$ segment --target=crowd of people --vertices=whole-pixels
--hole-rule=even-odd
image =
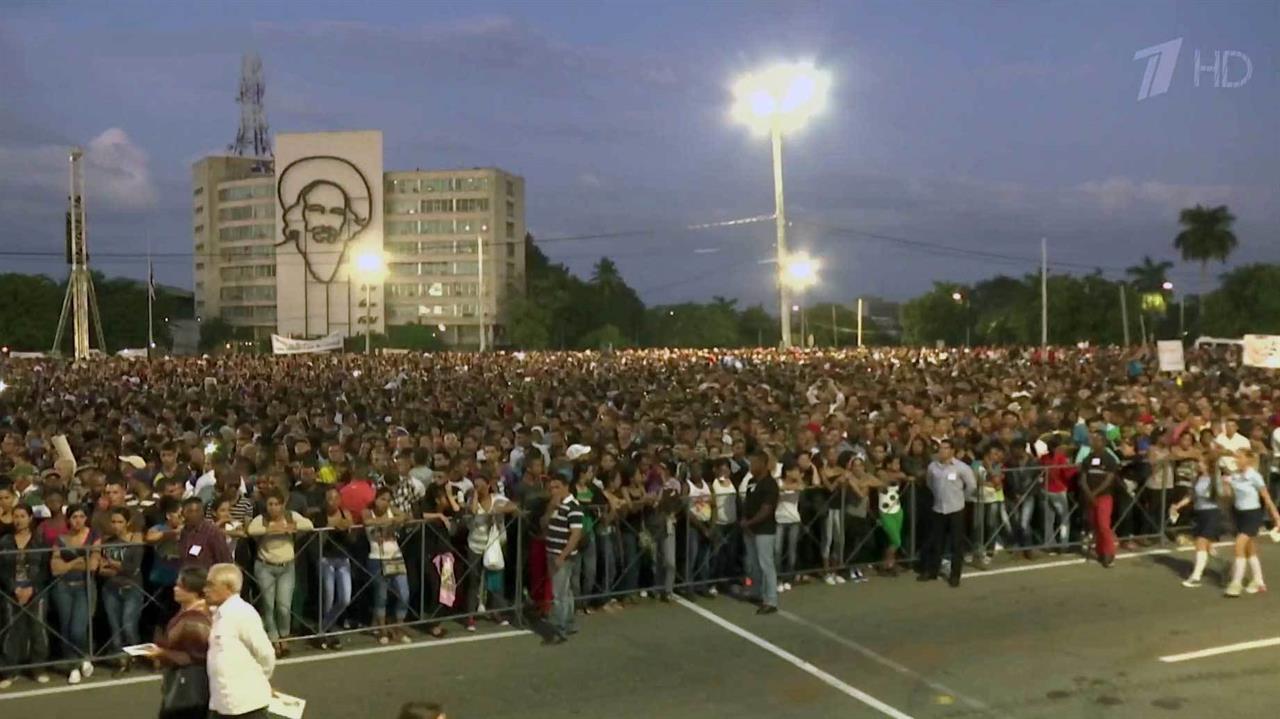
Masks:
[[[175,652],[197,628],[181,620],[193,572],[232,562],[244,569],[244,596],[259,609],[273,656],[286,656],[299,635],[330,651],[354,632],[369,632],[382,644],[413,641],[407,625],[417,623],[433,636],[486,619],[502,624],[534,619],[552,644],[570,640],[581,614],[621,611],[640,600],[735,594],[770,615],[794,584],[842,585],[898,575],[909,559],[922,582],[945,575],[958,586],[963,564],[985,565],[995,554],[1080,549],[1109,567],[1121,543],[1158,540],[1197,543],[1187,587],[1202,584],[1212,541],[1233,532],[1239,541],[1224,587],[1228,596],[1265,591],[1255,538],[1268,518],[1280,525],[1272,497],[1279,477],[1269,459],[1280,447],[1280,390],[1265,370],[1242,368],[1231,352],[1189,351],[1187,373],[1159,373],[1148,351],[1098,348],[901,350],[649,350],[608,353],[239,356],[75,363],[13,359],[0,364],[0,587],[4,626],[0,689],[24,671],[43,684],[55,669],[77,684],[103,664],[129,671],[127,648],[157,635]]]

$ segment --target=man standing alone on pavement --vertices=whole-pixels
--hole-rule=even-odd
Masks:
[[[204,592],[207,603],[213,611],[213,621],[210,633],[207,660],[210,694],[210,719],[267,719],[272,690],[269,681],[275,665],[275,653],[259,615],[240,595],[243,579],[242,571],[234,564],[216,564],[210,569]]]
[[[580,504],[569,489],[565,479],[554,473],[548,480],[547,485],[550,495],[548,509],[543,518],[548,568],[552,575],[553,605],[549,620],[552,631],[544,642],[548,644],[560,644],[567,641],[568,635],[576,632],[572,580],[577,573],[579,564],[578,549],[582,539],[584,515]]]
[[[918,581],[929,581],[937,579],[940,571],[944,548],[948,551],[950,566],[949,584],[953,587],[959,587],[963,565],[963,540],[965,536],[964,516],[965,498],[976,490],[975,477],[970,467],[956,458],[951,439],[942,439],[937,457],[928,467],[926,476],[929,488],[934,499],[929,536]]]
[[[750,483],[746,495],[741,523],[744,539],[753,548],[748,554],[748,571],[753,582],[752,591],[761,602],[756,614],[772,614],[778,612],[778,587],[775,561],[776,525],[775,511],[779,500],[779,489],[776,479],[772,476],[769,455],[759,451],[750,458]]]

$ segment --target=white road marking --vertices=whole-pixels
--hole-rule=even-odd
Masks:
[[[964,579],[979,578],[985,576],[992,576],[1087,564],[1097,561],[1093,558],[1079,558],[985,570],[970,570],[961,574]],[[1134,552],[1120,553],[1115,556],[1117,560],[1137,558],[1183,552],[1194,551],[1194,545],[1185,547],[1161,548]],[[1230,541],[1225,541],[1212,544],[1213,548],[1230,547],[1234,543]]]
[[[676,600],[679,604],[707,620],[763,649],[816,678],[835,689],[894,719],[913,719],[909,715],[864,692],[755,634],[748,631],[708,610],[677,596]]]
[[[804,619],[788,611],[779,611],[779,616],[809,629],[840,645],[852,650],[877,663],[921,683],[942,694],[954,697],[974,709],[985,712],[991,712],[990,707],[980,701],[967,696],[945,685],[930,679],[907,667],[874,651],[855,641],[831,631],[823,626]]]
[[[277,666],[284,666],[334,660],[367,655],[428,648],[507,638],[532,634],[525,630],[512,630],[488,634],[467,635],[453,638],[357,649],[287,658],[277,662]],[[161,674],[148,675],[84,683],[72,686],[60,686],[14,692],[0,692],[0,701],[109,688],[160,681]],[[56,682],[61,673],[50,672]]]
[[[1185,653],[1159,657],[1159,661],[1166,663],[1175,663],[1239,652],[1276,646],[1280,646],[1280,637],[1250,641],[1216,647]]]

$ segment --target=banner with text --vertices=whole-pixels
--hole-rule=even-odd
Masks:
[[[336,332],[322,338],[311,340],[294,339],[272,334],[272,350],[274,354],[294,354],[324,352],[341,350],[343,346],[343,334]]]
[[[1280,369],[1280,335],[1245,335],[1243,339],[1243,364],[1247,366],[1276,369]]]
[[[1157,341],[1157,347],[1159,367],[1159,371],[1166,372],[1185,372],[1184,346],[1180,340]]]

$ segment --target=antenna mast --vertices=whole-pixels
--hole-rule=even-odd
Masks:
[[[246,52],[242,59],[242,71],[237,101],[241,108],[239,129],[235,140],[227,149],[237,155],[264,158],[272,157],[272,151],[264,105],[265,85],[261,57],[255,52]]]
[[[66,217],[66,254],[70,270],[66,294],[55,336],[52,353],[59,354],[68,317],[72,318],[74,356],[76,360],[88,359],[90,351],[90,318],[94,327],[98,348],[105,353],[106,349],[94,288],[88,264],[89,258],[85,229],[83,159],[83,150],[77,146],[70,153],[70,183],[69,208]]]

